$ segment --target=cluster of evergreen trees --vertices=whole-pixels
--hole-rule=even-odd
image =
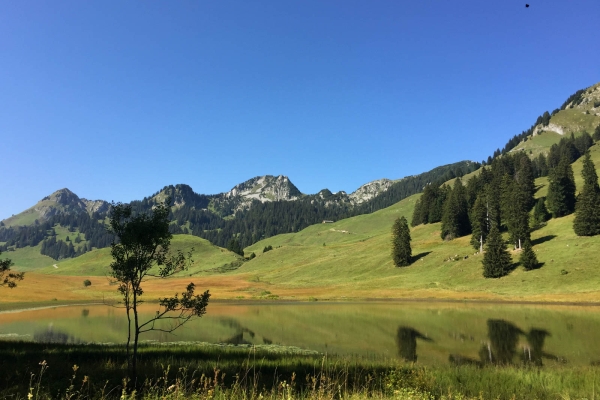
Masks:
[[[575,199],[575,184],[571,163],[590,146],[589,141],[572,138],[563,139],[558,145],[553,146],[546,162],[549,178],[548,194],[546,199],[534,200],[535,186],[535,165],[525,153],[507,154],[494,160],[490,167],[483,168],[478,176],[472,177],[465,187],[458,178],[451,189],[446,185],[439,187],[428,185],[415,206],[411,226],[441,221],[441,236],[445,241],[471,234],[471,245],[480,252],[485,249],[484,262],[484,277],[499,277],[505,275],[512,267],[501,232],[507,231],[513,248],[521,250],[521,264],[527,269],[535,269],[538,263],[530,241],[530,231],[544,224],[551,214],[555,218],[570,214],[577,210],[574,226],[577,235],[595,235],[600,233],[600,189],[595,169],[588,152],[585,157],[583,174],[585,183],[582,193]]]

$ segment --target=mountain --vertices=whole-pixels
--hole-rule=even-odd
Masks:
[[[197,194],[188,184],[168,185],[152,195],[129,203],[135,212],[147,212],[157,203],[170,197],[173,201],[170,230],[173,234],[190,233],[225,248],[234,237],[244,247],[264,238],[283,233],[297,232],[307,226],[327,220],[334,221],[379,210],[420,191],[430,182],[439,182],[474,171],[480,165],[469,160],[436,168],[429,172],[395,181],[383,179],[367,183],[349,195],[343,191],[333,193],[326,188],[313,195],[303,194],[285,175],[275,176],[267,175],[253,178],[237,185],[227,192],[214,195]],[[79,197],[68,189],[61,189],[22,213],[3,221],[0,225],[0,251],[12,251],[24,248],[36,247],[39,254],[48,256],[56,260],[78,256],[92,250],[109,246],[113,239],[104,224],[111,204],[102,200],[92,201]]]
[[[4,225],[9,226],[25,225],[25,226],[34,224],[36,220],[40,222],[46,221],[52,217],[57,215],[86,213],[91,216],[94,213],[106,213],[111,205],[107,202],[102,200],[88,200],[84,198],[80,198],[74,193],[67,188],[63,188],[42,199],[35,205],[19,214],[6,219],[2,221]]]
[[[136,212],[145,212],[168,197],[173,199],[171,232],[175,233],[189,233],[208,240],[217,246],[226,247],[233,238],[244,248],[265,238],[284,233],[298,232],[310,225],[325,221],[334,221],[359,215],[372,213],[390,206],[409,196],[421,192],[427,184],[440,185],[456,177],[469,177],[477,174],[481,164],[469,160],[437,167],[427,172],[397,180],[381,179],[364,184],[351,194],[341,191],[333,194],[328,188],[311,195],[303,194],[287,176],[258,176],[236,185],[228,192],[210,195],[195,193],[190,186],[183,184],[166,186],[154,195],[130,203]],[[112,239],[106,232],[104,222],[110,204],[102,200],[93,201],[80,198],[68,189],[61,189],[25,211],[2,222],[0,229],[0,249],[8,250],[39,244],[43,239],[42,253],[55,257],[70,257],[97,248],[107,246]],[[575,161],[593,142],[590,134],[594,133],[597,141],[600,135],[600,83],[576,92],[567,99],[559,109],[543,113],[529,129],[510,139],[502,150],[497,149],[484,165],[509,152],[524,151],[532,158],[536,177],[545,177],[562,148],[577,149],[570,152],[578,155],[571,161]],[[78,241],[78,247],[56,238],[56,227],[68,227],[70,234],[85,235],[84,246]],[[538,159],[538,155],[547,155],[547,161]]]

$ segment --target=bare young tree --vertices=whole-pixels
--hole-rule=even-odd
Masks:
[[[195,285],[191,282],[181,295],[159,299],[159,309],[153,317],[146,321],[140,321],[139,307],[143,293],[142,284],[149,277],[166,278],[186,269],[191,260],[191,249],[187,257],[180,251],[172,255],[169,250],[172,236],[169,230],[169,214],[170,198],[163,203],[157,205],[148,213],[133,214],[132,206],[113,202],[110,217],[110,230],[116,236],[111,246],[111,254],[113,258],[110,274],[119,284],[118,290],[122,297],[123,305],[126,311],[128,322],[127,356],[131,382],[135,384],[136,377],[139,334],[153,330],[171,333],[191,319],[205,314],[210,295],[208,289],[201,295],[194,295]],[[170,326],[156,324],[161,320],[171,321]]]

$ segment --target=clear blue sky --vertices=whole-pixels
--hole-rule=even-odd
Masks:
[[[0,144],[1,148],[0,219],[22,211],[57,189],[67,187],[84,198],[125,201],[144,198],[168,184],[187,183],[197,192],[209,194],[226,191],[236,184],[259,174],[285,174],[306,194],[323,189],[352,191],[367,182],[379,178],[399,178],[463,159],[481,161],[513,136],[528,128],[542,112],[559,107],[575,90],[600,82],[600,0],[479,0],[357,1],[351,0],[247,1],[159,0],[137,1],[18,1],[0,1]]]

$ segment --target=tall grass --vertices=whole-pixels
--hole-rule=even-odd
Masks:
[[[391,399],[591,399],[595,398],[595,382],[598,368],[593,366],[572,368],[558,366],[551,369],[515,366],[503,367],[450,366],[424,367],[413,364],[404,364],[395,360],[350,358],[269,352],[264,350],[228,348],[203,348],[192,345],[170,347],[145,344],[140,350],[139,381],[129,386],[137,389],[130,394],[122,389],[128,385],[124,346],[106,345],[67,345],[18,342],[0,342],[0,397],[15,399],[231,399],[364,399],[368,398]]]

